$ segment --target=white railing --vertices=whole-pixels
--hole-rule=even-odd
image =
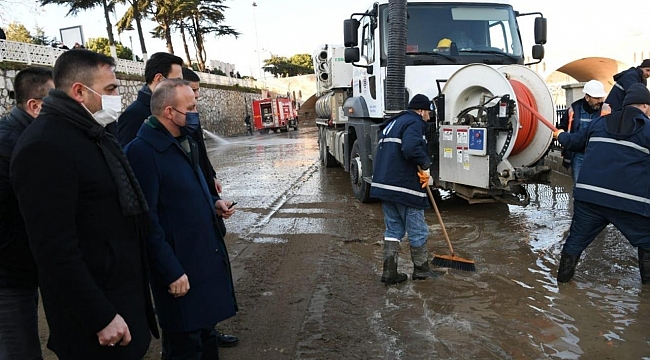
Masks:
[[[201,72],[197,72],[202,82],[208,83],[216,85],[231,86],[235,86],[235,85],[253,88],[257,87],[257,81],[250,79],[242,79],[224,76]]]
[[[66,50],[44,46],[12,41],[0,40],[0,61],[7,61],[31,64],[53,66],[59,55]]]
[[[144,76],[145,63],[122,59],[117,59],[116,64],[116,71],[118,72],[130,74],[135,74]]]
[[[53,66],[58,56],[66,50],[45,46],[5,40],[0,40],[0,62],[5,61],[23,63],[31,65],[42,65]],[[228,86],[239,86],[253,88],[265,88],[266,84],[250,79],[241,79],[217,75],[207,73],[197,72],[202,82],[210,84]],[[116,71],[122,73],[139,75],[144,76],[145,63],[141,62],[136,62],[129,60],[117,59],[116,65]]]

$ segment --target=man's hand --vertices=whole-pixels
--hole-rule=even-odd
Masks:
[[[183,296],[189,291],[190,287],[189,281],[187,275],[183,274],[181,277],[169,285],[169,289],[168,292],[175,297],[179,297]]]
[[[218,182],[216,178],[214,180],[215,189],[216,189],[218,194],[221,194],[222,192],[222,185]]]
[[[234,214],[236,208],[232,207],[231,208],[232,201],[223,200],[219,200],[215,203],[215,207],[217,215],[222,217],[223,219],[227,219]]]
[[[424,170],[422,170],[418,171],[418,174],[419,180],[422,185],[421,187],[424,188],[428,185],[429,185],[431,177],[430,174],[430,170],[428,169]]]
[[[122,317],[117,313],[113,320],[103,329],[99,332],[97,334],[98,339],[101,346],[115,346],[119,341],[119,345],[124,346],[128,345],[132,340],[130,332],[128,326]]]
[[[557,139],[560,133],[564,132],[564,130],[563,129],[559,129],[553,132],[553,138],[556,139]]]

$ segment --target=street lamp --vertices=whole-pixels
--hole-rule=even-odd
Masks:
[[[256,43],[258,62],[258,69],[259,73],[258,75],[258,79],[262,79],[262,71],[260,58],[259,43],[257,31],[256,18],[256,9],[257,5],[256,2],[252,2],[253,9],[254,21],[255,33]]]

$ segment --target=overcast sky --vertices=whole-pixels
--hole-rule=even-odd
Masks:
[[[243,34],[237,39],[232,37],[220,38],[209,37],[207,45],[208,58],[234,64],[241,74],[258,76],[258,43],[260,51],[259,59],[264,60],[272,54],[290,56],[299,53],[311,53],[320,44],[327,43],[342,44],[342,22],[353,12],[363,12],[372,1],[352,0],[256,0],[257,7],[252,6],[253,0],[225,0],[224,4],[230,7],[225,11],[226,23]],[[606,7],[595,6],[595,2],[571,0],[538,2],[519,0],[511,0],[513,7],[521,12],[541,11],[548,18],[549,34],[547,49],[547,58],[555,52],[566,51],[588,54],[591,48],[606,46],[628,52],[633,48],[650,54],[650,16],[648,12],[650,6],[643,2],[628,0],[619,0]],[[22,22],[32,33],[36,25],[44,28],[47,36],[60,38],[59,29],[81,24],[86,39],[94,37],[107,37],[101,8],[81,13],[75,17],[66,17],[67,7],[52,5],[42,7],[14,4],[30,2],[19,0],[0,0],[0,2],[12,2],[10,13],[3,12],[0,23],[4,27],[11,21]],[[148,33],[155,25],[147,20],[144,24],[148,54],[166,50],[165,41],[151,38]],[[533,30],[532,17],[520,19],[520,30],[524,39],[526,52],[530,50]],[[115,32],[116,39],[130,48],[129,35],[132,36],[134,53],[141,54],[136,31],[130,31],[119,35]],[[185,58],[180,37],[175,35],[173,42],[176,54]],[[124,7],[117,7],[117,19],[124,13]],[[628,59],[631,55],[624,55],[623,60]],[[112,16],[113,26],[116,19]]]

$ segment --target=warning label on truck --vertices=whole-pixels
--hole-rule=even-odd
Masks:
[[[466,129],[457,129],[457,144],[468,144],[468,130]]]
[[[457,150],[457,161],[458,163],[462,163],[463,159],[463,148],[461,147],[457,147],[456,152]]]
[[[452,141],[453,139],[453,129],[449,128],[443,128],[442,131],[442,140],[445,141]]]
[[[444,158],[453,158],[453,153],[452,148],[444,148]]]

